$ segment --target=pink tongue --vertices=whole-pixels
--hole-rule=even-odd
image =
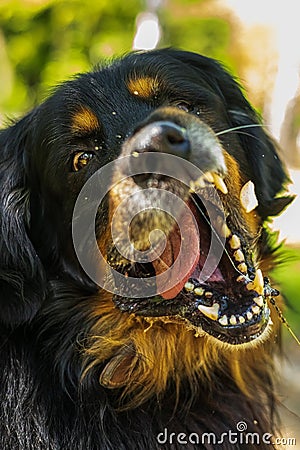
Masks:
[[[181,233],[177,225],[168,237],[164,252],[160,256],[160,258],[152,262],[157,278],[156,282],[157,286],[157,292],[165,299],[171,299],[177,296],[183,288],[186,282],[190,277],[194,271],[200,258],[199,239],[199,234],[197,225],[189,213],[180,223]],[[180,248],[182,246],[180,255],[179,256]],[[166,271],[165,275],[161,275]]]

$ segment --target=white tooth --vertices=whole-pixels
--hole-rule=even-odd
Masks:
[[[225,222],[222,226],[221,231],[222,236],[226,238],[227,238],[231,235],[231,231]]]
[[[140,156],[140,153],[136,151],[134,151],[134,153],[133,151],[131,155],[136,158]]]
[[[253,315],[250,311],[247,311],[246,315],[248,320],[250,321],[252,319]]]
[[[247,265],[244,263],[242,263],[238,265],[237,268],[240,272],[245,273],[247,273]]]
[[[210,307],[204,305],[200,305],[198,306],[198,310],[202,312],[202,314],[203,314],[212,320],[217,320],[218,318],[219,308],[220,308],[219,304],[215,303]]]
[[[222,237],[228,238],[232,235],[231,231],[226,223],[226,221],[220,216],[218,216],[216,222],[217,230]]]
[[[194,287],[193,283],[189,282],[186,282],[184,288],[188,291],[193,291],[195,286]]]
[[[213,175],[214,183],[217,189],[221,191],[223,194],[227,194],[228,192],[226,185],[224,181],[218,174],[214,173],[211,175]]]
[[[226,315],[224,315],[219,319],[219,323],[223,326],[227,326],[228,324],[228,319]]]
[[[204,175],[200,176],[195,182],[195,186],[200,188],[204,188],[206,187],[206,183]]]
[[[264,293],[264,281],[262,273],[260,269],[257,269],[255,276],[255,278],[253,282],[255,287],[255,290],[261,295],[265,294]]]
[[[262,307],[264,302],[263,297],[261,296],[257,296],[259,297],[254,297],[254,300],[256,304],[260,307]]]
[[[236,250],[240,248],[241,244],[240,240],[238,236],[234,234],[229,241],[229,246],[230,244],[231,249]]]
[[[230,324],[232,325],[236,325],[237,321],[235,316],[233,314],[230,318]]]
[[[234,257],[237,262],[244,262],[245,259],[244,256],[243,252],[239,249],[234,252]]]
[[[259,306],[257,305],[253,305],[251,308],[253,313],[255,314],[259,314],[261,310]]]
[[[214,183],[214,175],[210,172],[206,172],[204,175],[205,179],[210,183]]]
[[[258,201],[255,192],[255,187],[252,181],[250,179],[242,188],[240,192],[240,200],[243,207],[247,213],[249,213],[255,209],[258,205]]]
[[[245,318],[243,316],[239,316],[238,319],[240,321],[238,322],[242,324],[245,323]]]
[[[260,269],[257,269],[254,280],[253,281],[248,283],[247,285],[247,289],[249,290],[253,290],[256,291],[261,297],[264,293],[264,281],[262,273]]]
[[[194,292],[196,295],[201,296],[204,294],[204,289],[199,287],[197,288],[195,288]]]

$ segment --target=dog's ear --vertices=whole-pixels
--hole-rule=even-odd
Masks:
[[[275,141],[265,130],[258,119],[256,114],[253,110],[249,110],[250,106],[244,98],[243,104],[237,109],[232,109],[228,110],[231,122],[233,128],[237,128],[241,131],[238,136],[244,150],[249,165],[252,171],[252,176],[251,178],[255,185],[255,189],[259,204],[258,208],[258,212],[264,220],[269,216],[275,216],[282,212],[293,200],[294,196],[283,195],[286,186],[290,181],[284,169],[278,153],[278,145]]]
[[[258,211],[262,219],[279,214],[293,199],[293,196],[277,196],[285,190],[285,186],[289,181],[279,157],[274,140],[266,133],[257,114],[246,99],[239,85],[233,77],[215,60],[194,53],[171,50],[172,56],[196,70],[199,75],[199,79],[204,80],[209,87],[221,98],[227,111],[230,126],[232,132],[236,132],[243,148],[252,174],[251,179],[254,183],[259,204]],[[234,128],[239,128],[234,131]]]
[[[27,183],[28,177],[25,169],[27,157],[27,153],[30,149],[32,144],[31,134],[34,127],[36,112],[33,111],[17,123],[0,132],[0,153],[1,157],[0,164],[0,321],[10,325],[15,325],[31,320],[38,310],[43,299],[44,285],[44,272],[42,266],[29,237],[30,219],[30,194]]]

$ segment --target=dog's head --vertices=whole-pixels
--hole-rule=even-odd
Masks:
[[[268,216],[278,214],[291,200],[280,195],[287,180],[273,141],[268,135],[234,79],[215,61],[195,54],[167,49],[143,53],[133,53],[91,73],[81,75],[57,88],[50,98],[20,121],[0,133],[1,208],[0,268],[1,320],[12,325],[32,319],[47,296],[48,279],[64,279],[86,292],[95,293],[99,287],[82,268],[72,238],[72,223],[78,219],[78,211],[73,215],[76,200],[94,174],[109,165],[109,177],[102,170],[97,182],[109,185],[96,210],[96,239],[104,259],[113,270],[103,284],[110,282],[112,306],[121,314],[138,316],[152,323],[156,320],[183,324],[187,329],[210,335],[229,344],[244,344],[261,336],[270,322],[268,300],[274,293],[262,268],[262,261],[268,251],[263,224]],[[82,244],[88,241],[90,230],[81,228]],[[213,239],[219,253],[218,258],[210,251]],[[124,282],[124,293],[120,284],[113,288],[119,274]],[[138,280],[131,292],[125,280]],[[89,260],[98,261],[94,254],[83,250]],[[146,260],[141,256],[150,249],[154,251]],[[146,283],[150,279],[156,281],[151,286]],[[80,214],[87,214],[83,205]]]

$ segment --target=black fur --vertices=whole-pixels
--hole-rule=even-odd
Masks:
[[[162,102],[173,101],[168,92],[159,92],[156,100],[140,102],[127,92],[124,85],[130,71],[145,76],[158,74],[170,84],[178,83],[172,95],[194,96],[197,91],[214,117],[211,126],[217,131],[242,125],[259,124],[259,120],[235,81],[216,61],[195,54],[172,50],[160,50],[147,53],[133,53],[91,73],[81,75],[57,88],[50,98],[22,119],[0,133],[0,230],[0,318],[1,322],[0,383],[0,449],[122,450],[172,448],[208,448],[220,449],[259,448],[255,445],[233,444],[198,445],[158,444],[156,437],[166,426],[169,432],[199,433],[214,432],[220,435],[242,420],[259,418],[259,431],[271,432],[274,397],[268,393],[265,398],[259,391],[256,398],[246,399],[229,375],[216,371],[211,375],[212,385],[210,392],[199,390],[192,392],[184,380],[177,409],[171,383],[166,393],[158,403],[156,397],[133,409],[121,412],[116,409],[118,391],[108,390],[98,384],[100,369],[96,366],[82,379],[82,347],[96,321],[91,312],[103,295],[80,268],[73,249],[71,233],[72,212],[76,198],[84,182],[100,167],[120,155],[122,142]],[[262,219],[279,212],[290,200],[275,200],[287,179],[272,141],[262,127],[248,128],[246,134],[229,133],[219,136],[227,150],[235,158],[243,171],[255,182]],[[71,116],[81,106],[88,107],[101,120],[101,130],[94,135],[71,137]],[[84,170],[77,173],[71,172],[71,156],[74,151],[87,149],[96,137],[103,149]],[[104,205],[99,213],[100,228],[104,228],[108,208]],[[272,383],[269,373],[257,372],[272,392]],[[258,430],[254,425],[249,425],[249,432]]]

